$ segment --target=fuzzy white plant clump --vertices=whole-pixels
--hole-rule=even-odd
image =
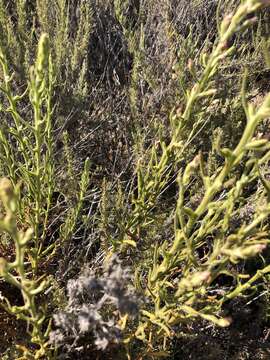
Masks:
[[[138,316],[138,299],[133,290],[127,289],[127,284],[131,281],[130,271],[126,268],[122,268],[119,258],[115,255],[113,255],[107,267],[101,276],[98,277],[93,271],[84,273],[76,279],[68,281],[67,290],[68,303],[65,310],[54,315],[54,323],[56,330],[52,331],[50,335],[50,341],[57,346],[63,345],[70,350],[80,350],[80,346],[77,345],[79,341],[85,334],[90,333],[95,337],[95,344],[98,349],[104,350],[112,343],[119,343],[122,339],[121,328],[118,323],[119,317],[127,314],[132,317]],[[116,311],[106,320],[104,313],[106,308],[112,306]]]

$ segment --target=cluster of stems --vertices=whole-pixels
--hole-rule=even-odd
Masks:
[[[23,347],[23,355],[22,359],[40,359],[45,357],[48,359],[52,358],[48,337],[51,326],[45,325],[46,316],[40,307],[37,303],[37,297],[44,291],[48,284],[43,278],[36,279],[32,271],[29,272],[29,266],[26,266],[27,260],[26,249],[33,235],[33,231],[30,227],[27,231],[19,230],[16,223],[17,217],[18,196],[17,198],[18,186],[15,190],[10,180],[3,178],[0,182],[0,197],[6,213],[4,218],[1,220],[0,225],[1,230],[7,233],[13,241],[15,249],[15,259],[12,263],[3,258],[0,258],[0,275],[5,281],[18,289],[21,293],[23,301],[23,305],[19,306],[12,305],[7,298],[3,298],[0,305],[8,312],[15,316],[19,319],[27,322],[32,343],[37,345],[37,348],[34,350]]]

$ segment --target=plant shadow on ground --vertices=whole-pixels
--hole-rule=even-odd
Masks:
[[[265,314],[262,314],[263,310],[263,304],[257,301],[247,306],[245,301],[237,300],[228,305],[227,314],[232,317],[232,323],[230,327],[223,329],[215,327],[210,327],[206,324],[200,328],[193,327],[191,330],[191,338],[186,337],[176,341],[174,345],[175,351],[171,358],[173,360],[188,359],[193,360],[197,359],[204,360],[213,360],[217,359],[228,360],[266,360],[270,358],[270,321],[265,320]]]

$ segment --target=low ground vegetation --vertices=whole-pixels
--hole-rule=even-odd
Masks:
[[[0,359],[218,359],[268,359],[270,344],[270,303],[269,226],[270,204],[269,143],[270,89],[269,0],[219,1],[85,0],[31,1],[0,0],[0,170],[1,228],[0,249]]]

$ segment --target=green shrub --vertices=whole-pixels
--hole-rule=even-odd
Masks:
[[[0,284],[4,290],[0,304],[6,311],[27,325],[28,335],[22,344],[18,333],[4,356],[15,357],[22,353],[22,359],[57,358],[58,354],[70,356],[81,350],[84,357],[97,356],[94,344],[108,352],[100,356],[113,356],[115,344],[120,349],[117,356],[149,358],[170,357],[174,340],[185,334],[188,325],[206,321],[227,328],[233,321],[225,312],[233,298],[264,294],[265,307],[269,307],[269,252],[269,176],[268,171],[270,151],[267,135],[270,110],[270,96],[260,87],[258,77],[266,78],[269,65],[267,30],[267,10],[258,11],[269,5],[269,1],[255,0],[217,2],[189,2],[122,1],[13,1],[1,0],[0,5],[0,80],[1,125],[0,129],[1,171],[0,197],[2,202]],[[18,305],[10,295],[9,285],[22,296]],[[190,27],[191,18],[197,19],[199,13],[204,15]],[[217,24],[207,18],[216,12]],[[266,65],[255,69],[264,57]],[[228,278],[229,286],[223,286],[223,278]],[[234,11],[224,16],[226,8]],[[257,23],[253,15],[259,13]]]
[[[211,53],[201,52],[201,71],[197,73],[192,60],[188,64],[189,70],[196,81],[191,90],[185,90],[186,104],[181,112],[171,114],[171,138],[165,142],[162,138],[150,148],[150,156],[138,162],[136,192],[132,198],[132,211],[127,213],[127,221],[117,220],[120,224],[118,242],[113,241],[113,245],[126,253],[128,247],[136,247],[132,252],[138,258],[137,273],[140,289],[149,300],[147,308],[141,310],[142,317],[139,326],[131,336],[145,341],[147,352],[151,353],[164,339],[173,337],[175,326],[200,317],[221,326],[228,326],[231,320],[219,317],[224,303],[250,289],[254,290],[258,279],[265,276],[269,271],[269,266],[257,269],[254,274],[241,274],[233,269],[239,262],[261,253],[269,242],[267,234],[269,210],[268,197],[268,184],[263,174],[269,158],[269,147],[268,140],[256,135],[256,129],[269,115],[269,95],[267,95],[261,105],[256,107],[246,100],[246,75],[243,81],[241,97],[247,123],[234,149],[222,148],[219,139],[213,139],[213,152],[223,160],[209,174],[209,166],[203,155],[199,154],[183,168],[181,164],[185,159],[187,149],[192,139],[204,125],[205,115],[209,108],[215,109],[215,103],[219,104],[219,93],[214,80],[221,63],[235,51],[235,46],[230,44],[230,40],[236,31],[246,28],[252,21],[245,18],[263,5],[259,2],[247,1],[238,7],[234,14],[227,15],[219,26],[219,38]],[[176,168],[178,172],[178,181],[179,191],[174,213],[174,237],[153,244],[154,230],[166,223],[161,219],[162,203],[157,202]],[[223,273],[232,277],[234,287],[221,295],[209,296],[218,279]],[[248,212],[246,218],[242,215],[250,206],[250,200],[244,197],[247,188],[257,182],[256,207]],[[191,203],[192,196],[198,198]],[[147,249],[141,253],[142,245]]]
[[[44,291],[50,282],[49,274],[42,274],[40,267],[50,260],[60,245],[69,239],[76,227],[77,222],[81,214],[82,203],[84,199],[89,181],[89,160],[85,161],[85,166],[78,189],[78,196],[73,208],[66,213],[59,238],[52,241],[47,237],[53,220],[51,216],[54,206],[53,195],[57,189],[56,176],[56,163],[53,150],[52,119],[53,111],[52,98],[54,81],[48,36],[43,34],[39,42],[36,61],[34,66],[30,68],[30,75],[28,87],[22,95],[14,94],[12,86],[13,77],[10,73],[6,55],[2,47],[0,51],[0,60],[3,77],[1,89],[2,97],[1,112],[3,117],[0,131],[1,161],[2,174],[11,180],[4,179],[1,185],[1,199],[7,213],[0,227],[7,233],[14,242],[14,262],[8,262],[2,258],[1,269],[1,275],[5,281],[21,290],[24,302],[23,306],[13,306],[7,298],[3,298],[2,306],[8,311],[28,323],[30,327],[31,341],[40,347],[35,350],[24,350],[26,358],[32,358],[31,352],[35,358],[41,358],[46,355],[48,359],[52,356],[48,342],[48,336],[50,328],[45,310],[43,310],[41,305],[37,305],[37,296]],[[20,106],[28,94],[30,108],[27,120],[21,115]],[[46,320],[48,329],[43,328]],[[7,247],[10,240],[6,239]],[[43,275],[47,276],[46,282]]]

